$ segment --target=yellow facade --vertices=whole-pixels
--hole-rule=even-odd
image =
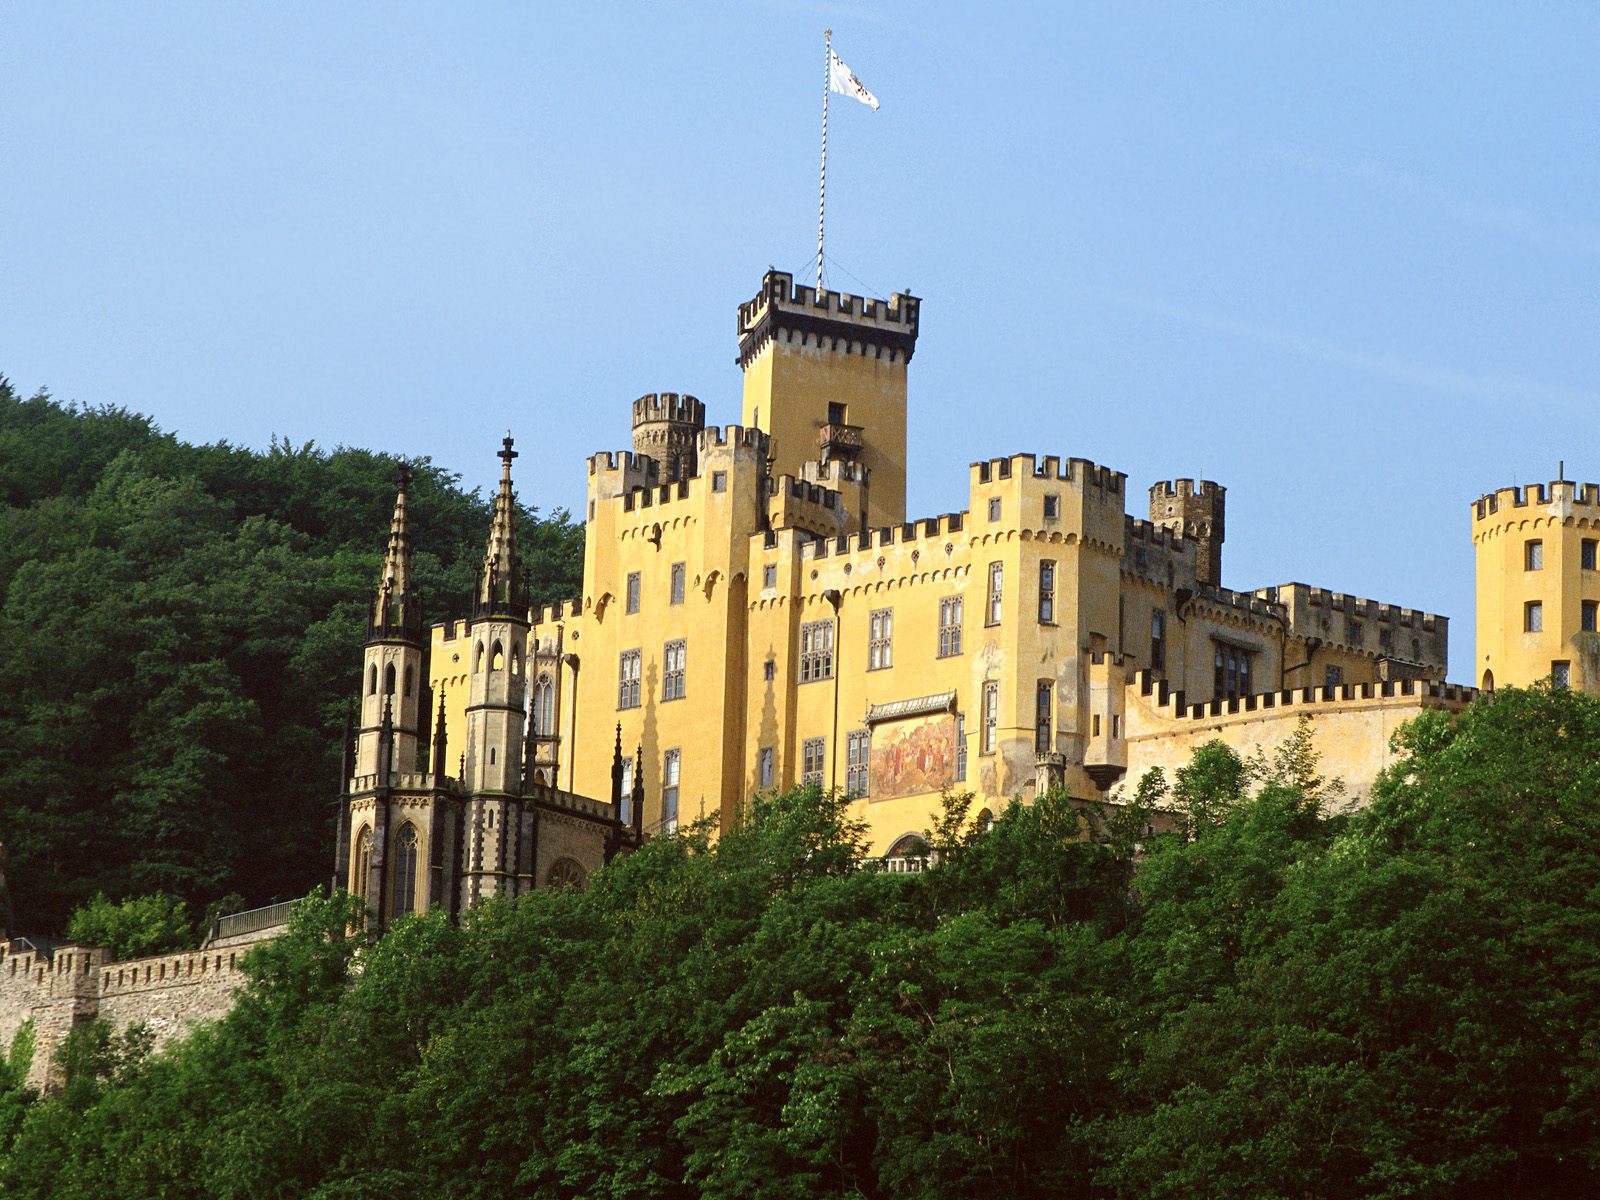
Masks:
[[[904,512],[906,365],[914,348],[919,302],[908,294],[876,302],[809,289],[774,271],[739,313],[746,425],[677,430],[648,444],[675,445],[671,471],[646,452],[605,452],[589,458],[583,595],[533,613],[529,656],[535,763],[545,783],[587,796],[608,797],[617,735],[642,783],[646,835],[707,815],[733,822],[752,795],[812,778],[856,795],[877,854],[928,828],[945,789],[975,791],[979,811],[1058,783],[1083,800],[1105,799],[1162,757],[1161,723],[1186,736],[1201,717],[1257,747],[1291,732],[1298,713],[1374,696],[1386,722],[1436,703],[1448,652],[1446,619],[1295,583],[1243,592],[1220,587],[1224,489],[1210,481],[1164,480],[1148,490],[1148,517],[1130,511],[1126,475],[1082,459],[1020,455],[973,463],[959,511],[910,522],[883,519]],[[445,685],[449,743],[464,726],[462,626],[434,628],[432,682]],[[703,413],[698,404],[645,396],[634,408],[652,419]],[[1142,687],[1159,688],[1166,708],[1139,707]]]
[[[1476,626],[1475,675],[1482,687],[1525,686],[1544,679],[1600,693],[1600,634],[1596,631],[1600,600],[1600,486],[1560,480],[1521,488],[1503,488],[1478,498],[1471,512],[1476,564]]]

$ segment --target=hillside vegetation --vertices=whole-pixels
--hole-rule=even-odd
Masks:
[[[122,409],[65,407],[42,396],[24,400],[0,377],[0,836],[10,853],[7,874],[16,930],[60,935],[73,908],[102,892],[110,901],[162,892],[184,901],[193,917],[229,893],[252,904],[302,893],[327,876],[344,709],[356,692],[367,609],[387,535],[397,462],[387,453],[275,443],[265,454],[226,444],[191,446]],[[432,619],[463,613],[482,554],[490,506],[451,474],[418,457],[411,507],[416,572]],[[581,582],[581,531],[560,512],[543,521],[524,509],[521,527],[541,600],[574,594]]]
[[[1262,769],[1214,743],[1172,782],[1144,780],[1137,801],[1178,804],[1187,826],[1135,852],[1136,810],[1101,843],[1082,841],[1073,809],[1055,796],[1006,812],[988,833],[961,833],[959,801],[930,834],[941,861],[919,876],[855,870],[863,845],[849,805],[805,789],[756,802],[742,829],[711,843],[700,832],[659,841],[595,874],[588,893],[546,892],[477,910],[457,925],[437,914],[405,920],[375,944],[347,933],[354,912],[342,896],[301,905],[293,933],[252,953],[250,989],[232,1014],[163,1056],[90,1025],[73,1035],[68,1088],[41,1102],[16,1087],[25,1043],[0,1081],[0,1193],[9,1198],[178,1197],[266,1200],[407,1197],[1029,1198],[1560,1197],[1595,1194],[1600,1147],[1600,699],[1537,690],[1504,693],[1457,718],[1429,712],[1399,735],[1400,759],[1362,813],[1334,816],[1304,737]]]

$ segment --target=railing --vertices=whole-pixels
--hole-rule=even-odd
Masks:
[[[236,937],[287,924],[296,901],[290,900],[219,917],[215,920],[207,944],[228,938]]]
[[[838,423],[829,423],[820,427],[818,433],[818,444],[823,453],[848,457],[857,455],[862,451],[864,427]]]

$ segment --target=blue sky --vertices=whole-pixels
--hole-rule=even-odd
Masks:
[[[1127,472],[1135,495],[1163,477],[1204,474],[1230,487],[1224,581],[1240,589],[1297,579],[1452,616],[1455,665],[1471,661],[1473,587],[1467,504],[1484,489],[1554,476],[1600,479],[1600,210],[1600,9],[1585,4],[842,4],[751,0],[737,4],[52,4],[0,9],[0,368],[22,391],[143,410],[187,439],[350,443],[431,456],[476,484],[492,484],[499,436],[518,435],[521,492],[537,506],[581,508],[584,455],[628,443],[628,401],[650,390],[692,391],[726,424],[739,416],[733,313],[769,264],[806,272],[814,251],[822,29],[884,106],[876,113],[836,98],[830,130],[830,286],[924,296],[922,340],[912,369],[910,509],[924,515],[963,506],[968,460],[1023,450],[1084,456]]]

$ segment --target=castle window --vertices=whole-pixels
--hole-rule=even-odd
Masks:
[[[851,731],[847,736],[847,798],[865,798],[868,794],[868,767],[870,752],[870,732],[865,730]]]
[[[1045,520],[1050,521],[1059,519],[1060,496],[1055,494],[1048,494],[1044,496],[1043,511]]]
[[[396,839],[396,850],[391,915],[396,918],[415,911],[418,858],[418,836],[414,826],[408,823],[402,827]]]
[[[1337,687],[1343,685],[1342,666],[1328,665],[1325,671],[1325,686],[1330,687]]]
[[[627,575],[625,601],[625,612],[631,614],[639,613],[640,608],[641,577],[639,572],[632,572]]]
[[[991,498],[988,502],[988,521],[995,524],[1001,520],[1002,512],[1002,500],[999,498]]]
[[[685,692],[686,656],[686,642],[680,639],[665,644],[663,656],[663,701],[683,699]]]
[[[356,896],[364,899],[368,896],[371,861],[372,836],[370,828],[363,828],[357,840],[350,890]]]
[[[1046,560],[1040,562],[1039,575],[1038,618],[1041,624],[1055,624],[1055,594],[1056,564],[1052,561]]]
[[[1053,708],[1053,684],[1042,680],[1036,687],[1036,753],[1043,754],[1054,750],[1054,734],[1052,714]]]
[[[408,664],[405,669],[404,680],[404,695],[408,697],[413,695],[415,682],[414,677],[414,667]]]
[[[1595,570],[1597,561],[1597,549],[1600,549],[1600,540],[1594,539],[1583,539],[1580,546],[1580,569],[1587,570]]]
[[[765,661],[764,666],[764,681],[770,683],[775,681],[776,671],[776,665],[775,658],[769,656]]]
[[[497,672],[503,670],[505,666],[505,656],[501,643],[497,642],[492,645],[490,653],[490,672]]]
[[[959,656],[962,652],[962,630],[963,600],[961,596],[941,597],[939,611],[938,654],[940,658]]]
[[[774,749],[770,747],[764,747],[759,750],[758,765],[758,786],[764,789],[771,788],[774,782]]]
[[[871,611],[869,618],[869,645],[868,670],[886,669],[892,666],[892,640],[893,612],[891,608]]]
[[[806,683],[832,678],[834,666],[834,624],[830,619],[802,624],[800,631],[800,683]]]
[[[627,756],[622,759],[621,792],[621,820],[625,823],[630,823],[632,819],[632,797],[634,789],[635,773],[635,760],[633,756]]]
[[[476,648],[474,667],[474,673],[481,673],[484,667],[485,655],[485,649],[482,643],[479,643]]]
[[[1551,678],[1552,688],[1564,690],[1570,687],[1570,662],[1564,661],[1557,661],[1552,663]]]
[[[1219,699],[1229,699],[1251,694],[1252,658],[1253,654],[1249,649],[1216,641],[1214,659],[1214,698]]]
[[[1536,539],[1530,539],[1525,544],[1525,570],[1531,571],[1543,569],[1543,547],[1542,540]]]
[[[533,732],[537,735],[554,735],[554,691],[553,682],[547,673],[541,673],[535,684],[532,713]]]
[[[804,739],[802,750],[802,784],[820,786],[823,782],[826,753],[826,738],[819,738]]]
[[[983,683],[981,714],[982,725],[981,732],[980,754],[987,755],[994,753],[997,740],[998,708],[998,681],[991,681]]]
[[[640,687],[642,660],[642,654],[639,649],[621,652],[619,663],[619,682],[618,709],[638,708],[640,704]]]
[[[1000,624],[1002,613],[1003,563],[995,562],[989,566],[986,625],[995,625]]]
[[[967,777],[967,755],[966,722],[965,713],[956,715],[956,751],[955,780],[964,781]]]
[[[714,471],[712,474],[712,491],[716,493],[726,492],[727,488],[727,473],[724,471]]]
[[[681,562],[672,564],[670,575],[670,593],[669,602],[673,605],[680,605],[684,602],[686,573],[685,564]]]
[[[377,667],[374,665],[369,668],[368,685],[368,693],[375,695],[377,691]]]
[[[777,568],[775,564],[766,564],[763,569],[763,588],[770,589],[777,587]]]
[[[828,423],[836,425],[845,424],[847,408],[845,404],[840,402],[830,402],[828,406]]]
[[[663,811],[662,830],[668,834],[675,833],[677,828],[680,781],[681,758],[679,749],[669,749],[664,753],[663,768]]]
[[[521,674],[522,657],[520,653],[517,649],[513,648],[511,656],[511,671],[512,675],[516,676]]]
[[[1161,671],[1165,670],[1165,643],[1166,615],[1163,609],[1154,609],[1151,618],[1151,639],[1150,666],[1152,670]]]
[[[1543,625],[1542,618],[1542,601],[1530,601],[1524,605],[1524,632],[1542,632]]]
[[[396,672],[393,664],[391,663],[385,666],[384,683],[384,694],[391,697],[395,691]]]
[[[1584,632],[1597,632],[1597,627],[1600,627],[1600,613],[1596,613],[1600,606],[1600,602],[1590,600],[1581,602],[1580,629]]]

